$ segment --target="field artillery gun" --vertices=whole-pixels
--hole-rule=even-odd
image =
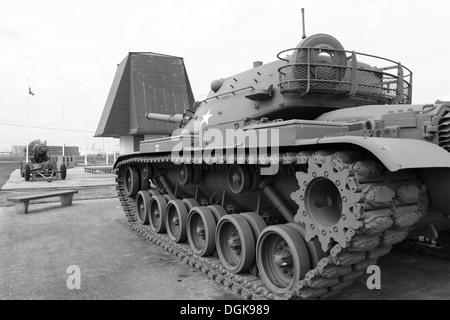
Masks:
[[[22,163],[20,171],[21,171],[21,176],[24,177],[25,181],[29,181],[37,177],[41,177],[47,180],[47,182],[51,182],[53,177],[58,177],[62,180],[66,179],[67,173],[67,167],[63,162],[58,170],[56,161],[51,161],[48,155],[48,147],[44,144],[36,142],[32,142],[32,155],[27,163]]]

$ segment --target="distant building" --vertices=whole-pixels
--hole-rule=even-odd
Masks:
[[[26,145],[13,145],[12,148],[11,155],[17,157],[25,157],[26,155]],[[63,154],[63,147],[61,146],[47,146],[48,150],[47,155],[50,156],[59,156]],[[68,156],[78,156],[80,155],[78,146],[65,146],[65,155]]]
[[[13,145],[12,148],[11,155],[17,157],[25,157],[26,153],[26,146],[24,145]]]
[[[63,155],[63,147],[61,146],[47,146],[48,150],[48,155],[54,156]],[[78,156],[80,155],[78,146],[65,146],[65,152],[64,152],[66,156]]]
[[[135,152],[139,150],[139,142],[146,139],[168,136],[178,127],[176,124],[145,119],[145,113],[180,114],[193,105],[194,99],[187,73],[182,58],[173,56],[145,52],[143,53],[129,53],[125,59],[119,64],[94,137],[109,137],[120,138],[120,154]]]

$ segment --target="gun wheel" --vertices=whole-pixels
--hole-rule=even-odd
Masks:
[[[24,177],[26,181],[29,181],[30,180],[31,172],[31,168],[29,164],[26,164],[24,167]]]
[[[67,166],[65,164],[61,164],[60,169],[60,177],[63,181],[66,178],[67,174]]]

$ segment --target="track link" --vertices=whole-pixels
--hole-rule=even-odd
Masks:
[[[225,269],[217,257],[200,257],[192,251],[187,243],[180,244],[172,242],[166,234],[158,234],[146,226],[138,223],[134,199],[127,196],[124,184],[124,168],[128,165],[140,165],[146,163],[157,163],[161,165],[173,166],[173,160],[169,155],[153,156],[137,157],[123,160],[116,164],[116,189],[130,228],[148,240],[158,245],[188,264],[203,272],[211,279],[223,285],[244,298],[253,300],[320,299],[326,299],[334,296],[353,284],[354,280],[363,275],[368,266],[376,264],[378,258],[389,253],[393,245],[402,241],[408,232],[409,225],[397,225],[394,218],[402,216],[410,211],[404,209],[406,204],[409,208],[418,203],[411,201],[398,207],[399,201],[391,201],[383,207],[389,207],[390,213],[386,215],[394,222],[385,228],[386,218],[378,219],[380,215],[376,214],[370,216],[362,214],[356,220],[361,221],[360,228],[351,229],[346,236],[346,242],[342,245],[329,239],[328,244],[330,248],[327,256],[321,259],[316,267],[307,272],[306,276],[295,285],[293,289],[282,295],[275,294],[269,291],[261,278],[250,273],[234,274]],[[377,185],[390,186],[399,185],[401,181],[407,184],[413,184],[417,182],[413,178],[400,176],[387,178],[383,176],[381,183],[379,178],[370,180],[373,186]],[[289,154],[283,154],[282,164],[300,163],[309,160],[302,154]],[[359,186],[365,180],[361,178],[351,183],[358,186],[355,190],[362,190]],[[378,206],[373,212],[380,212]],[[274,161],[272,156],[267,162]],[[245,161],[251,165],[255,162]],[[341,164],[347,168],[348,164]]]

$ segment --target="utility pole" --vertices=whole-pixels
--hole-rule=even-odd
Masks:
[[[27,113],[27,129],[26,146],[26,157],[25,162],[28,162],[29,156],[29,145],[28,147],[29,141],[29,118],[30,100],[30,81],[28,78],[28,83],[29,91],[27,97],[28,95]]]
[[[113,158],[114,160],[114,164],[116,161],[116,142],[114,138],[113,139],[113,150],[114,154]]]
[[[63,140],[62,155],[64,158],[65,154],[65,135],[64,118],[64,102],[63,105],[63,109],[62,107],[63,113],[63,117],[62,126],[63,128],[62,130]],[[64,163],[64,160],[63,161]]]
[[[108,154],[108,146],[106,142],[105,149],[106,161],[106,165],[110,164],[109,163],[109,160],[108,157],[109,159]]]
[[[85,166],[87,166],[87,133],[86,116],[86,103],[84,107],[85,123]]]

